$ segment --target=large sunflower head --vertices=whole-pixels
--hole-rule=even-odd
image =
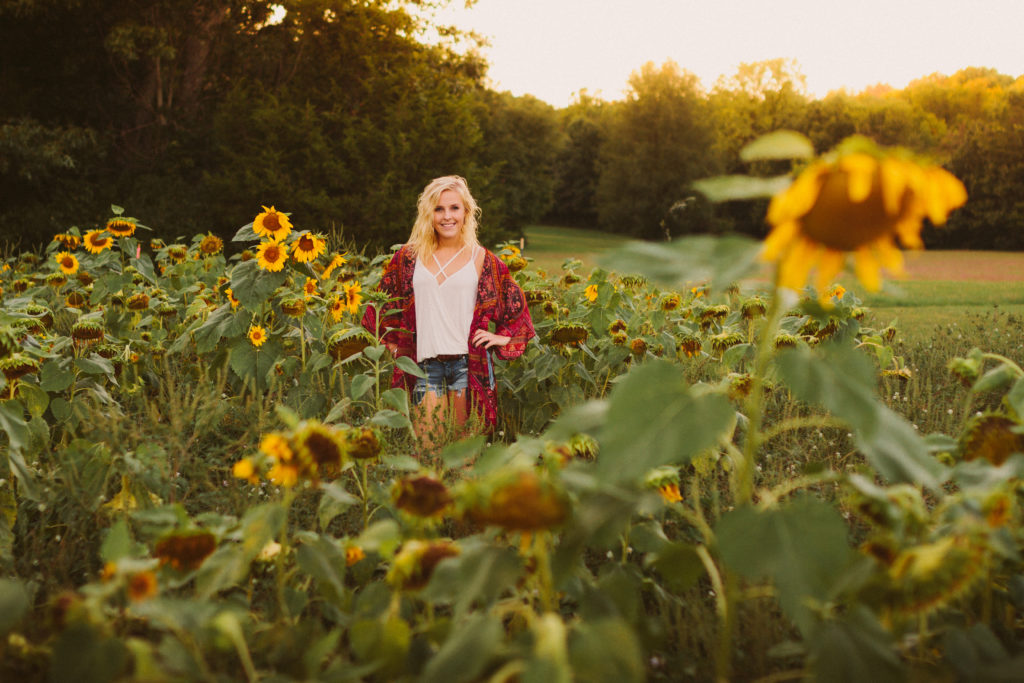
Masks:
[[[772,198],[766,218],[773,228],[764,244],[762,260],[779,262],[778,284],[791,289],[801,289],[813,268],[817,266],[815,286],[822,295],[842,268],[846,252],[854,253],[856,277],[870,290],[878,290],[881,284],[881,267],[897,273],[902,269],[903,258],[896,241],[909,248],[922,248],[920,233],[923,219],[927,217],[936,225],[944,224],[950,212],[967,201],[966,190],[959,180],[940,167],[921,164],[901,152],[880,149],[864,138],[854,138],[841,145],[833,157],[812,164],[801,173],[789,188]]]
[[[107,223],[105,229],[113,235],[117,237],[127,237],[133,235],[136,229],[136,223],[134,220],[122,218],[112,218]]]
[[[258,265],[261,269],[273,272],[277,272],[282,270],[287,259],[288,253],[288,248],[285,244],[273,241],[265,241],[260,244],[257,250]]]
[[[255,234],[261,237],[266,237],[274,241],[279,241],[285,238],[291,231],[292,225],[287,215],[276,211],[274,207],[267,208],[264,205],[262,213],[258,214],[253,223],[253,230]]]
[[[311,262],[326,251],[326,240],[305,230],[293,243],[293,257],[296,262],[303,263]]]
[[[86,233],[83,239],[84,248],[91,253],[98,254],[111,247],[113,240],[102,230],[94,230]]]
[[[1014,432],[1019,427],[1018,423],[1006,416],[992,413],[974,416],[968,423],[960,439],[960,450],[964,460],[984,459],[996,466],[1002,465],[1013,453],[1024,453],[1024,435]]]
[[[307,471],[319,477],[337,477],[348,458],[348,447],[344,432],[317,422],[309,422],[300,426],[292,438],[297,458],[303,471]]]

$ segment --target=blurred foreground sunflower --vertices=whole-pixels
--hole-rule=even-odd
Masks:
[[[903,257],[896,241],[908,248],[923,248],[920,233],[925,216],[935,225],[944,225],[950,212],[967,201],[966,189],[959,180],[941,167],[921,164],[900,151],[880,149],[867,139],[855,137],[842,144],[832,157],[814,163],[805,169],[787,189],[774,197],[769,205],[767,219],[772,228],[763,246],[761,260],[779,263],[778,286],[800,290],[816,266],[815,287],[822,294],[843,267],[846,253],[853,252],[855,275],[865,287],[874,292],[881,287],[881,267],[898,274],[902,271]]]

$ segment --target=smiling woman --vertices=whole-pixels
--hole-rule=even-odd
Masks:
[[[395,357],[408,357],[417,361],[423,376],[419,378],[395,368],[391,386],[404,386],[420,409],[415,423],[423,444],[432,445],[429,433],[436,419],[450,413],[458,424],[464,424],[473,409],[493,428],[497,418],[491,348],[499,359],[511,360],[521,355],[534,332],[524,294],[503,262],[477,242],[476,233],[479,208],[463,177],[447,176],[433,180],[418,198],[418,215],[407,244],[398,251],[385,268],[379,288],[391,298],[378,313],[374,306],[368,306],[362,325],[381,338]],[[390,310],[399,310],[401,315],[384,316]]]

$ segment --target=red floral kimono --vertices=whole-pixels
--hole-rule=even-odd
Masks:
[[[491,347],[496,356],[503,360],[511,360],[520,356],[535,333],[524,294],[504,263],[489,251],[485,249],[484,264],[478,281],[476,298],[469,338],[479,329],[488,329],[489,323],[495,322],[495,334],[511,337],[508,345]],[[394,300],[382,306],[383,311],[398,309],[402,313],[381,317],[381,341],[397,345],[396,357],[406,356],[416,361],[416,321],[413,279],[416,255],[406,244],[393,257],[384,270],[378,288]],[[497,417],[492,362],[487,350],[470,343],[468,352],[469,398],[490,428],[496,424]],[[417,378],[395,367],[391,387],[403,387],[411,393]],[[373,334],[377,334],[377,311],[373,305],[368,305],[361,324]]]

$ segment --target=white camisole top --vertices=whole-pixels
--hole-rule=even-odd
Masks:
[[[452,273],[447,270],[451,263],[463,253],[465,245],[442,266],[436,255],[432,256],[440,272],[433,274],[418,259],[414,268],[413,285],[415,300],[417,362],[443,354],[468,354],[469,336],[476,299],[478,279],[475,263],[480,246],[476,245],[468,262]]]

